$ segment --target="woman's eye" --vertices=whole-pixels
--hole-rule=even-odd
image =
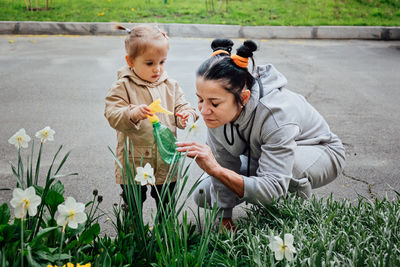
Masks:
[[[146,63],[147,66],[151,66],[152,64],[152,62],[150,62]]]
[[[161,61],[160,64],[161,65],[165,64],[165,61]]]
[[[203,103],[203,100],[199,99],[198,102],[199,103]]]
[[[217,104],[211,103],[213,107],[217,107],[219,105]]]

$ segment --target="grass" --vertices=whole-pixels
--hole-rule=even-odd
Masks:
[[[302,25],[306,26],[317,25],[354,25],[371,26],[375,25],[390,26],[400,26],[400,0],[269,0],[168,0],[166,5],[163,0],[133,0],[129,1],[119,0],[82,0],[78,1],[64,0],[54,0],[54,8],[50,10],[32,11],[26,11],[24,1],[20,0],[0,0],[0,20],[5,21],[61,21],[84,22],[142,22],[220,24],[247,25],[288,25],[297,26]],[[34,8],[37,1],[39,9],[46,6],[46,0],[31,0]]]
[[[314,198],[308,201],[304,201],[294,197],[279,201],[270,207],[253,207],[247,212],[248,216],[242,219],[238,225],[240,230],[235,234],[227,234],[223,237],[218,237],[220,242],[213,242],[217,247],[212,265],[219,266],[283,266],[284,262],[278,262],[274,259],[274,255],[268,247],[270,237],[277,235],[283,236],[284,233],[291,233],[294,237],[294,245],[297,250],[294,260],[290,262],[290,266],[400,266],[400,199],[392,201],[359,199],[355,204],[347,200],[320,199]],[[215,233],[213,238],[217,238]]]

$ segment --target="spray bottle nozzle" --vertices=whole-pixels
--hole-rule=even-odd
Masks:
[[[173,115],[173,113],[165,109],[161,106],[161,101],[159,98],[149,105],[149,106],[151,113],[152,113],[155,115],[151,116],[148,116],[148,120],[149,119],[151,123],[155,123],[159,121],[159,119],[155,114],[156,113],[164,113],[169,115]]]

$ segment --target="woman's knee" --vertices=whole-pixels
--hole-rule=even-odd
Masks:
[[[208,177],[204,179],[203,179],[198,186],[194,192],[193,198],[195,203],[200,207],[210,206],[211,204],[211,198],[210,191],[211,183],[211,179],[212,178]]]

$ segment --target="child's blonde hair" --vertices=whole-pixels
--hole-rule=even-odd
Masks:
[[[115,24],[115,28],[119,30],[124,30],[128,33],[128,37],[125,40],[125,46],[127,54],[132,58],[134,58],[141,54],[149,46],[156,41],[166,41],[167,45],[169,44],[167,35],[156,25],[140,25],[136,26],[131,29],[129,29],[119,24]]]

